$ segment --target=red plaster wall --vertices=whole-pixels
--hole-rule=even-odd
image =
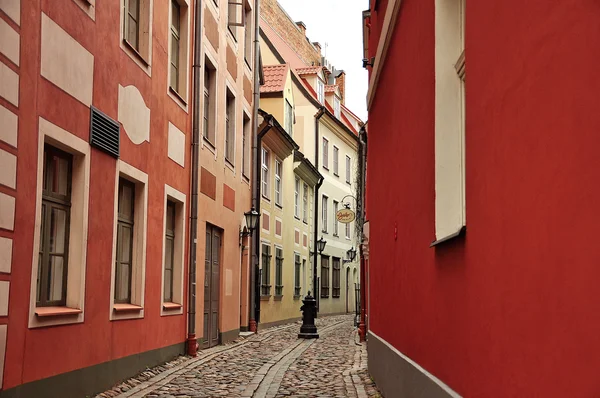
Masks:
[[[600,87],[597,69],[600,7],[594,2],[499,1],[467,2],[467,79],[466,168],[467,236],[436,248],[428,248],[434,237],[435,212],[434,133],[434,1],[404,0],[369,118],[368,211],[370,222],[370,329],[465,397],[590,397],[600,395],[597,370],[600,366],[600,330],[598,290],[600,247],[597,243],[600,195],[598,157],[600,122],[597,97]],[[378,41],[373,34],[372,53]],[[380,14],[372,21],[384,21]]]
[[[154,2],[152,79],[119,48],[119,2],[97,1],[95,23],[71,0],[21,1],[21,69],[16,221],[9,307],[8,332],[3,388],[7,389],[28,382],[142,352],[184,342],[186,337],[186,315],[160,317],[164,199],[164,183],[168,184],[189,196],[190,172],[167,158],[167,131],[169,120],[186,134],[186,149],[191,139],[190,116],[167,95],[167,76],[168,4],[161,2]],[[40,38],[41,10],[49,16],[94,55],[94,80],[93,105],[117,120],[118,85],[137,85],[151,111],[151,143],[133,144],[122,129],[121,136],[121,159],[148,174],[148,194],[147,254],[145,291],[145,318],[138,320],[109,321],[109,300],[111,277],[116,160],[97,149],[91,149],[91,163],[87,260],[84,323],[46,328],[28,329],[29,298],[33,244],[35,210],[38,134],[38,116],[42,117],[85,140],[89,140],[89,109],[40,76]],[[185,163],[189,166],[189,154]]]

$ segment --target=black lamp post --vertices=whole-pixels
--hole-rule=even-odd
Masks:
[[[319,337],[315,321],[317,309],[315,297],[311,296],[311,292],[309,291],[303,302],[301,309],[303,313],[303,322],[298,337],[308,339]],[[320,255],[324,250],[327,243],[322,237],[317,242],[317,249]],[[316,295],[317,277],[317,265],[315,261],[313,269],[313,290]]]
[[[247,227],[249,231],[249,235],[252,235],[253,231],[257,228],[260,216],[258,212],[257,213],[254,207],[252,207],[250,211],[244,213],[246,224]]]

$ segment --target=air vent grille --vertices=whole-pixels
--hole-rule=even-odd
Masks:
[[[93,106],[91,108],[91,113],[90,144],[95,147],[106,152],[115,158],[119,158],[120,150],[120,124]]]

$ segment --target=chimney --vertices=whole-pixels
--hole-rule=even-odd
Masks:
[[[297,21],[296,24],[297,26],[303,34],[304,35],[306,36],[306,25],[301,21]]]
[[[341,103],[345,105],[345,71],[341,70],[335,80],[336,85],[338,85],[340,91],[341,99]]]
[[[322,48],[319,42],[312,42],[313,46],[316,48],[319,53],[320,55],[321,53]]]

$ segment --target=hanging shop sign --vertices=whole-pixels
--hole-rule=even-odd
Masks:
[[[355,213],[352,209],[344,208],[337,211],[336,216],[337,221],[346,224],[350,223],[354,221],[356,217]]]

